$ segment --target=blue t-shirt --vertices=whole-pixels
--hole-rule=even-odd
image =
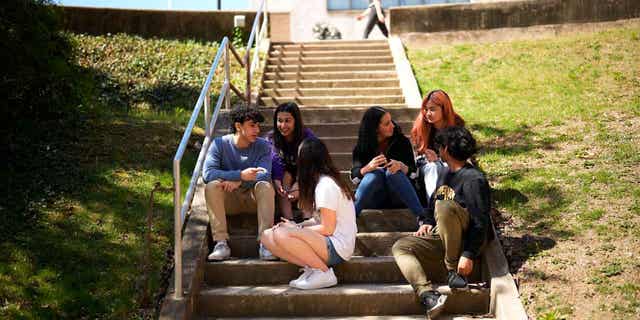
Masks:
[[[259,138],[247,148],[239,149],[234,143],[233,134],[229,134],[224,136],[215,138],[209,149],[204,163],[203,172],[203,178],[206,183],[219,179],[227,181],[241,181],[241,171],[247,168],[254,167],[260,167],[266,169],[266,172],[258,173],[256,181],[243,181],[242,187],[250,187],[258,181],[271,181],[271,146],[265,139]]]

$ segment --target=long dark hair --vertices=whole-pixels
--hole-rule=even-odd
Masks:
[[[302,140],[304,136],[304,125],[298,105],[294,102],[287,102],[279,105],[276,109],[274,113],[273,120],[273,129],[271,135],[274,146],[277,149],[282,150],[286,147],[286,142],[284,136],[280,132],[277,127],[277,117],[280,112],[287,112],[291,114],[294,120],[294,125],[293,138],[294,145],[298,145]]]
[[[326,175],[332,178],[339,187],[344,195],[349,199],[353,199],[351,187],[346,182],[341,179],[340,173],[334,165],[330,155],[326,146],[319,138],[311,137],[303,140],[299,148],[299,152],[297,162],[297,173],[299,188],[299,205],[302,209],[309,210],[313,210],[315,206],[315,188],[319,180],[321,175]]]
[[[362,118],[358,134],[358,140],[352,153],[361,155],[363,159],[369,158],[373,158],[378,148],[377,131],[382,118],[388,111],[381,107],[377,106],[374,106],[367,109]],[[398,126],[394,121],[394,131],[393,136],[400,134],[402,134],[400,126]]]

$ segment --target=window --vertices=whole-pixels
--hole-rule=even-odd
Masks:
[[[382,4],[383,8],[395,7],[400,6],[422,5],[444,3],[467,3],[471,0],[382,0]],[[363,10],[367,8],[369,4],[369,0],[327,0],[327,6],[328,10]]]

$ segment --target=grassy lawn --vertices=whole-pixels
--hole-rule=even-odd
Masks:
[[[519,279],[523,301],[530,315],[542,319],[625,319],[637,317],[640,312],[640,127],[640,26],[636,23],[625,28],[544,40],[432,47],[428,49],[409,49],[408,53],[422,92],[442,87],[452,97],[454,104],[482,144],[480,163],[490,179],[498,209],[511,220],[507,227],[506,237],[511,246],[512,270]]]
[[[171,165],[173,156],[217,50],[217,44],[185,41],[151,40],[121,35],[96,37],[70,34],[77,47],[78,63],[90,77],[92,91],[91,111],[80,128],[65,128],[68,134],[57,142],[43,146],[51,156],[50,163],[35,165],[37,170],[56,170],[66,186],[62,191],[44,181],[34,184],[38,191],[20,216],[29,217],[24,221],[12,221],[13,233],[2,235],[0,247],[0,319],[117,319],[150,318],[154,305],[141,305],[143,281],[142,259],[150,192],[157,181],[164,187],[172,187]],[[152,237],[151,294],[157,293],[162,283],[161,270],[172,253],[173,231],[173,197],[171,193],[156,193]],[[197,128],[183,160],[183,190],[186,190],[197,152],[194,143],[202,138],[203,128]],[[232,67],[232,83],[243,88],[238,65]],[[212,95],[216,98],[222,79],[221,75],[214,81]]]

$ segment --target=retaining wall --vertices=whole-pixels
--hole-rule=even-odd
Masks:
[[[390,9],[390,30],[392,34],[398,35],[406,33],[421,32],[425,33],[430,32],[474,30],[501,28],[512,28],[555,24],[612,21],[640,17],[640,0],[532,0],[530,1],[508,1],[500,2],[400,7]]]

